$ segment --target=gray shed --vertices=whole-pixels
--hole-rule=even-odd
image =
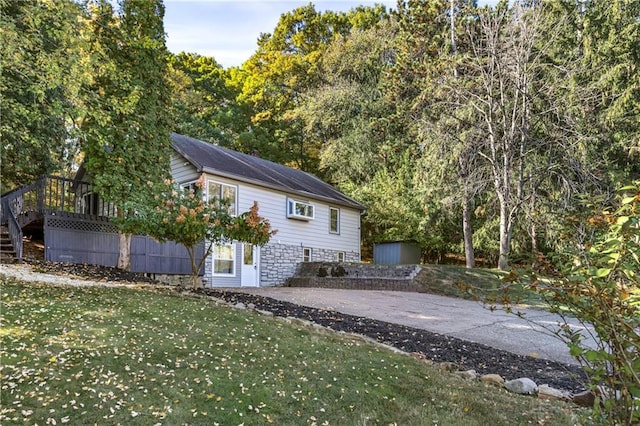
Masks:
[[[373,254],[375,264],[419,264],[421,257],[421,249],[414,241],[391,241],[391,242],[374,243]]]

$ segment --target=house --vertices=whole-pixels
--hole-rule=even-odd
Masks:
[[[364,207],[313,175],[250,155],[244,154],[209,143],[173,133],[172,141],[171,173],[175,181],[184,186],[188,186],[204,176],[205,196],[230,199],[233,212],[242,212],[248,210],[254,201],[258,202],[261,216],[265,217],[278,232],[269,243],[262,247],[233,242],[215,247],[213,254],[206,262],[203,280],[207,286],[233,287],[238,286],[271,286],[283,283],[286,278],[292,276],[298,263],[308,261],[360,262],[360,218]]]
[[[203,281],[207,286],[271,286],[281,284],[292,275],[300,261],[331,261],[360,262],[360,218],[363,206],[311,174],[181,135],[172,134],[171,175],[181,186],[190,186],[203,176],[205,196],[229,199],[233,213],[248,211],[254,201],[258,202],[260,215],[268,219],[277,233],[267,245],[260,247],[234,242],[217,246],[204,264]],[[21,260],[23,231],[41,233],[45,248],[45,260],[72,263],[82,263],[115,266],[118,252],[117,230],[110,219],[116,212],[115,207],[101,199],[86,179],[85,171],[82,167],[73,179],[50,176],[42,176],[34,183],[14,190],[2,196],[0,208],[3,253]],[[149,237],[135,235],[132,239],[131,258],[132,271],[153,274],[190,274],[191,266],[185,248],[172,242],[161,244]]]

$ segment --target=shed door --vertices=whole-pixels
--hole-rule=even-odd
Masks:
[[[241,279],[241,286],[246,287],[255,287],[259,286],[259,271],[258,267],[259,251],[259,246],[255,246],[247,243],[241,245],[243,250],[242,256]]]

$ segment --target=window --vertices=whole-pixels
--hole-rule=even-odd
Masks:
[[[314,219],[314,206],[307,202],[298,201],[290,199],[288,199],[287,214],[288,218],[304,220],[309,220]]]
[[[229,204],[229,214],[236,216],[236,201],[237,203],[236,196],[237,190],[236,186],[221,183],[209,180],[208,183],[208,200],[218,199],[219,200],[226,200]]]
[[[215,246],[213,253],[214,268],[213,271],[214,275],[226,275],[235,276],[235,252],[233,244],[227,244],[225,245],[219,245]]]
[[[342,263],[343,262],[345,261],[345,253],[343,252],[338,252],[337,255],[337,261]]]
[[[193,181],[193,182],[186,183],[179,185],[185,190],[190,190],[194,192],[194,194],[197,193],[198,189],[199,189],[197,185],[197,181]]]
[[[337,208],[330,207],[329,210],[329,231],[330,233],[339,234],[340,230],[340,210]]]
[[[307,247],[306,247],[304,248],[303,249],[303,262],[310,262],[312,259],[312,249]]]

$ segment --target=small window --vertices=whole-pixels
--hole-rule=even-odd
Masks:
[[[310,262],[312,259],[312,249],[307,247],[306,247],[304,248],[303,249],[303,262]]]
[[[307,202],[298,201],[296,200],[288,199],[287,212],[287,217],[289,218],[303,220],[310,220],[314,219],[314,206]]]
[[[229,212],[232,216],[236,215],[237,194],[237,190],[236,186],[221,183],[209,180],[208,183],[208,192],[207,192],[209,200],[215,199],[222,200],[226,200],[229,204]]]
[[[187,190],[193,191],[194,193],[195,194],[198,190],[197,181],[192,181],[194,182],[185,183],[180,185],[182,189]]]
[[[330,233],[339,234],[340,230],[340,210],[337,208],[330,207],[329,210],[330,215],[329,216],[329,231]]]
[[[215,246],[213,253],[214,268],[213,273],[216,275],[235,275],[235,252],[233,244],[227,244],[225,245],[219,245]]]
[[[337,255],[337,261],[342,263],[343,262],[345,261],[345,253],[343,252],[338,252]]]

